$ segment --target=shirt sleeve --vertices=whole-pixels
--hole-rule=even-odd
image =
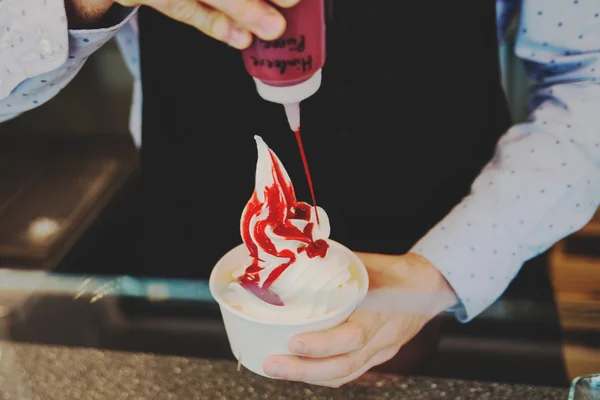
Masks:
[[[141,147],[142,141],[142,135],[141,131],[142,121],[142,102],[143,98],[142,93],[141,77],[140,58],[138,21],[136,14],[125,27],[123,27],[116,36],[117,43],[123,56],[127,66],[134,79],[132,103],[131,107],[129,128],[134,142],[137,147]]]
[[[63,0],[2,0],[0,4],[0,122],[7,120],[36,107],[51,99],[75,77],[91,54],[116,35],[119,30],[133,17],[137,8],[126,8],[118,6],[117,21],[108,28],[87,30],[69,30]]]
[[[600,3],[587,1],[549,2],[542,0],[523,0],[515,53],[524,60],[535,83],[531,101],[531,113],[527,121],[513,126],[500,140],[493,158],[473,183],[470,194],[414,246],[413,250],[433,263],[446,278],[460,299],[456,317],[464,323],[477,316],[501,295],[518,272],[525,261],[545,251],[559,240],[583,227],[593,216],[600,202]]]

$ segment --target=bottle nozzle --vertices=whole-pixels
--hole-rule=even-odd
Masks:
[[[300,102],[284,104],[285,111],[291,130],[295,132],[300,128]]]

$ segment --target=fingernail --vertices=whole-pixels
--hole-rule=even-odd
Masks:
[[[274,36],[280,33],[283,29],[285,23],[281,15],[277,14],[269,14],[262,17],[260,24],[264,34],[270,36]]]
[[[290,7],[297,4],[298,2],[298,0],[281,0],[277,1],[277,4],[283,7]]]
[[[301,355],[306,353],[306,345],[302,342],[296,342],[292,344],[291,343],[290,349],[292,353],[296,354]]]
[[[283,375],[283,371],[281,367],[278,363],[270,363],[272,364],[268,364],[265,368],[265,373],[270,376],[275,377],[280,377]]]
[[[250,40],[249,33],[245,30],[236,24],[234,24],[230,32],[229,44],[233,46],[238,48],[247,46]]]

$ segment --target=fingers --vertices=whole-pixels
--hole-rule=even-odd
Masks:
[[[293,356],[272,356],[265,362],[264,369],[267,374],[273,377],[294,381],[319,381],[323,382],[335,380],[349,376],[363,367],[369,359],[365,351],[361,353],[350,353],[338,356],[322,359],[305,358]]]
[[[283,34],[286,26],[286,22],[283,16],[272,6],[262,0],[203,0],[203,2],[217,10],[221,11],[239,24],[253,33],[263,40],[272,40],[277,38]],[[297,0],[289,1],[280,0],[279,3],[297,3]]]
[[[289,350],[293,354],[314,358],[322,358],[334,356],[357,351],[364,347],[368,334],[366,330],[362,325],[355,321],[350,321],[330,330],[318,332],[310,332],[297,335],[289,342]]]
[[[235,24],[233,20],[220,11],[198,2],[195,0],[127,0],[117,0],[117,2],[125,6],[130,6],[136,4],[144,4],[153,8],[169,17],[192,26],[206,34],[216,39],[224,42],[234,47],[241,49],[248,47],[252,41],[252,37],[249,31]]]
[[[239,49],[244,49],[252,43],[252,33],[264,40],[274,40],[282,35],[286,27],[286,20],[277,9],[264,0],[116,0],[116,2],[124,6],[147,5],[176,20],[192,26],[212,37]],[[273,4],[285,8],[294,6],[301,0],[272,0]]]
[[[371,335],[370,326],[372,319],[368,315],[354,314],[349,321],[339,326],[326,331],[305,333],[295,336],[289,343],[290,352],[303,357],[281,355],[270,357],[265,363],[264,367],[267,374],[272,376],[290,380],[303,381],[330,381],[348,377],[362,368],[381,349],[376,343],[369,346],[365,346]],[[378,330],[379,324],[373,324]]]
[[[265,362],[264,369],[267,374],[273,377],[293,381],[301,381],[323,386],[338,387],[345,383],[357,378],[374,366],[389,360],[398,351],[389,347],[378,351],[372,348],[365,348],[360,351],[322,359],[316,359],[292,356],[272,356]]]
[[[391,348],[385,349],[379,352],[360,368],[349,375],[345,377],[327,381],[304,381],[306,383],[334,388],[338,388],[345,384],[354,380],[365,374],[368,370],[389,360],[398,352],[399,348]]]

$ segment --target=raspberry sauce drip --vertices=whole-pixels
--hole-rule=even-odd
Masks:
[[[241,228],[242,238],[248,249],[253,262],[246,270],[244,275],[239,279],[241,286],[269,304],[281,306],[284,302],[275,294],[268,289],[284,271],[295,262],[297,254],[305,252],[309,258],[320,257],[325,257],[329,246],[325,240],[320,239],[315,241],[313,237],[314,223],[309,221],[302,230],[292,224],[293,220],[311,221],[312,208],[309,204],[302,202],[297,202],[293,186],[282,169],[281,165],[273,152],[269,148],[269,153],[274,181],[272,185],[265,187],[264,202],[261,202],[255,190],[242,215]],[[264,269],[258,264],[263,261],[259,259],[258,246],[264,252],[270,255],[287,260],[276,267],[269,275],[261,286],[259,273]],[[298,241],[302,244],[294,251],[290,249],[277,250],[274,244],[267,234],[268,230],[277,236],[290,241]],[[261,214],[266,205],[268,210],[268,217],[258,220],[251,229],[251,220]]]
[[[320,222],[317,207],[316,199],[314,191],[313,184],[309,168],[304,149],[302,139],[300,133],[300,127],[294,131],[294,132],[298,145],[306,176],[309,187],[310,192],[312,201],[315,208],[316,218],[318,225]]]

